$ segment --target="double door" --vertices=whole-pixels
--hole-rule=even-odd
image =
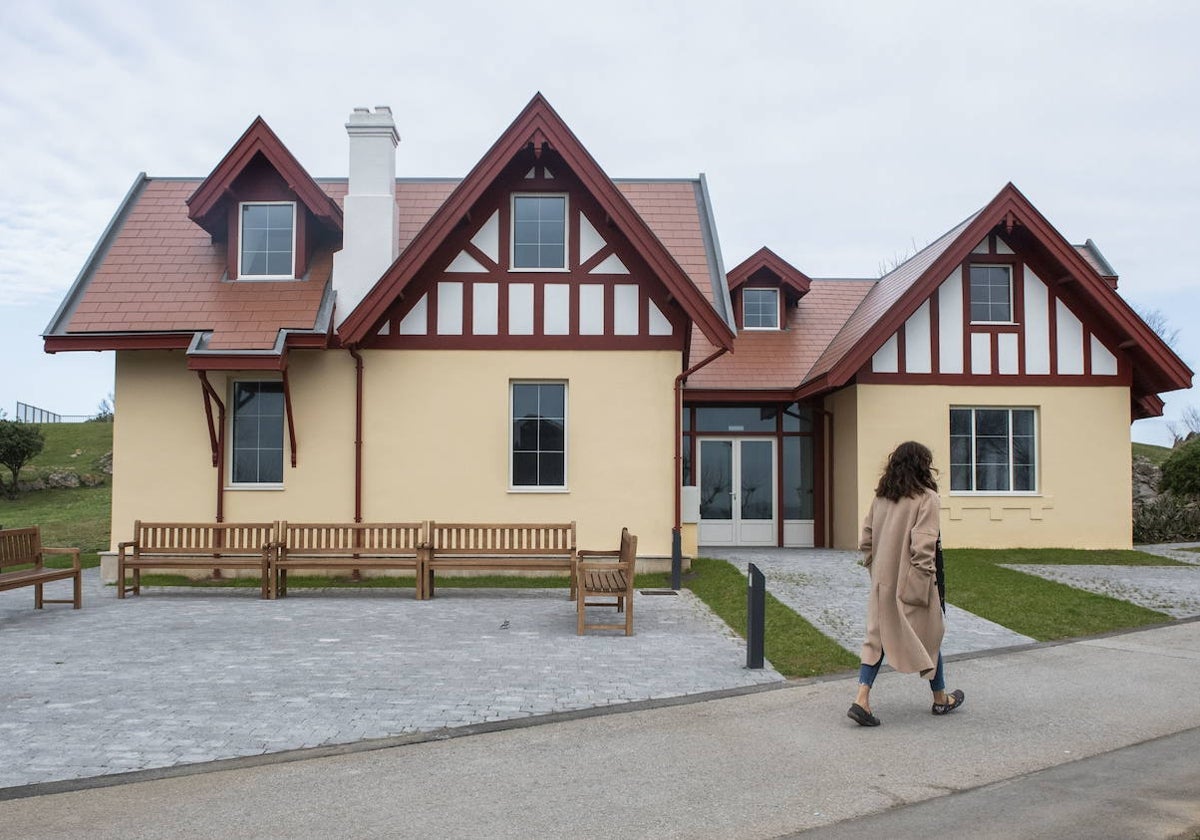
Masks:
[[[699,541],[701,545],[726,546],[773,546],[778,544],[776,482],[776,440],[761,438],[705,438],[698,441],[698,472],[700,479],[700,506]]]

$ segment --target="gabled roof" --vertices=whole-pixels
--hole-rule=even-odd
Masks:
[[[792,289],[797,297],[801,297],[809,291],[812,282],[810,278],[768,248],[764,246],[730,271],[727,276],[729,289],[732,291],[744,284],[759,271],[764,269],[778,278],[781,285]]]
[[[340,338],[346,345],[361,342],[430,257],[518,153],[532,144],[536,154],[547,145],[555,150],[664,285],[700,330],[718,347],[732,348],[733,332],[621,192],[540,93],[535,96],[440,207],[372,289],[339,326]]]
[[[1073,284],[1072,293],[1107,323],[1119,340],[1121,348],[1135,356],[1133,401],[1145,410],[1145,396],[1190,387],[1192,371],[1114,290],[1109,282],[1045,218],[1010,181],[986,206],[888,274],[881,278],[824,353],[796,394],[802,397],[847,384],[883,344],[941,284],[949,273],[965,259],[978,242],[998,225],[1023,228],[1067,274],[1055,282]]]
[[[342,213],[340,207],[323,191],[262,118],[258,116],[251,124],[222,160],[186,201],[191,219],[215,236],[224,231],[225,220],[214,212],[234,181],[257,155],[262,155],[295,193],[312,214],[326,224],[338,230],[342,228]]]

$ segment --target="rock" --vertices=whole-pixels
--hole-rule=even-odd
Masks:
[[[80,484],[85,487],[93,487],[102,486],[105,482],[105,477],[92,474],[81,474],[79,477]]]
[[[1159,495],[1159,484],[1161,480],[1161,468],[1143,456],[1134,456],[1132,464],[1132,479],[1133,501],[1135,506],[1156,500]]]
[[[103,473],[107,475],[112,475],[113,470],[112,465],[112,451],[110,450],[109,452],[97,459],[97,468]]]
[[[45,483],[48,488],[54,489],[79,487],[81,482],[78,473],[57,470],[49,473],[45,478]]]

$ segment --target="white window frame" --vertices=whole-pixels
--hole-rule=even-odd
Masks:
[[[1005,263],[995,263],[973,262],[967,264],[967,275],[966,279],[967,291],[967,316],[971,318],[971,269],[976,268],[1002,268],[1008,273],[1008,301],[1010,320],[970,320],[971,325],[1016,325],[1015,296],[1014,284],[1015,280],[1015,273],[1011,264]]]
[[[230,379],[228,383],[227,392],[228,419],[226,463],[226,490],[276,491],[285,489],[282,479],[286,474],[287,433],[287,409],[285,396],[284,413],[280,418],[282,432],[281,441],[281,451],[283,467],[280,482],[235,482],[234,477],[234,459],[235,455],[234,436],[234,428],[236,420],[236,389],[239,384],[261,383],[282,383],[281,377],[261,377]]]
[[[297,228],[297,212],[296,201],[246,201],[238,203],[238,241],[237,245],[238,263],[238,279],[259,280],[295,280]],[[291,254],[290,273],[277,275],[259,274],[245,274],[243,267],[244,243],[244,233],[243,229],[245,208],[255,206],[283,206],[289,206],[292,212],[291,239]]]
[[[507,416],[508,436],[507,458],[508,462],[508,493],[569,493],[569,455],[570,449],[569,432],[570,428],[569,391],[569,381],[553,379],[511,379],[509,383],[508,392],[509,396]],[[516,419],[514,415],[514,387],[520,385],[561,385],[563,389],[563,403],[564,409],[563,426],[563,485],[515,485],[513,473],[514,439],[514,427]]]
[[[515,192],[510,195],[509,222],[509,262],[508,271],[519,273],[564,273],[570,271],[570,199],[568,193],[550,192]],[[562,198],[564,202],[564,243],[563,254],[564,264],[560,267],[519,267],[515,265],[515,239],[516,219],[515,206],[518,198]]]
[[[1033,443],[1032,464],[1034,472],[1034,488],[1030,490],[962,490],[953,488],[952,455],[947,456],[951,466],[949,478],[951,496],[976,497],[1010,496],[1015,497],[1035,497],[1041,495],[1040,438],[1041,440],[1040,411],[1036,406],[1021,405],[1017,406],[993,405],[950,405],[947,415],[948,424],[950,419],[949,411],[962,410],[971,412],[971,474],[972,486],[977,482],[975,472],[977,467],[975,442],[976,436],[975,412],[981,410],[1000,410],[1009,412],[1008,437],[1008,457],[1009,487],[1014,486],[1013,437],[1012,411],[1029,411],[1033,413]],[[947,442],[952,453],[950,426],[947,430]]]
[[[742,329],[750,331],[779,331],[782,327],[782,317],[780,309],[781,294],[779,288],[749,287],[742,287]],[[772,326],[747,326],[746,321],[746,292],[767,292],[772,293],[775,303],[775,316],[776,324]]]

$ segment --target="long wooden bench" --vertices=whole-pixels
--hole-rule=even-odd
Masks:
[[[129,591],[140,595],[141,571],[171,569],[194,570],[205,569],[257,569],[261,576],[261,598],[269,598],[270,563],[275,541],[275,523],[192,523],[135,521],[134,540],[118,543],[118,597],[123,599]],[[132,572],[132,586],[127,586],[127,575]]]
[[[34,586],[34,607],[41,610],[46,603],[72,604],[74,609],[80,609],[82,604],[81,563],[79,550],[75,548],[60,548],[42,547],[39,527],[0,529],[0,592],[25,586]],[[73,598],[69,600],[45,598],[43,592],[44,583],[68,579],[73,580]],[[45,555],[71,555],[74,563],[68,568],[47,568],[44,564]],[[32,568],[16,569],[12,567],[32,565]]]
[[[598,551],[580,550],[577,568],[577,635],[584,635],[586,630],[624,630],[625,635],[633,635],[633,593],[637,544],[638,538],[630,534],[627,528],[623,528],[618,551]],[[624,612],[624,622],[620,624],[586,624],[586,608],[598,606],[616,607],[618,614]]]
[[[575,597],[575,568],[577,553],[575,523],[545,524],[455,523],[429,522],[428,551],[424,560],[422,598],[433,598],[435,587],[434,578],[437,571],[563,571],[570,577],[570,596]]]
[[[282,521],[278,523],[276,548],[271,564],[271,598],[287,595],[287,574],[290,569],[350,570],[413,570],[416,580],[416,598],[423,598],[423,561],[427,539],[426,523],[298,523]]]

